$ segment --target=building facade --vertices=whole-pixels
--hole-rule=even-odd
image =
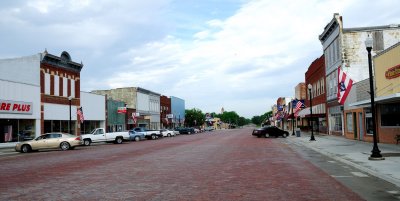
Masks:
[[[81,100],[81,109],[84,115],[84,121],[79,124],[80,126],[81,133],[84,134],[89,133],[96,128],[106,128],[106,96],[102,95],[99,95],[87,92],[82,92],[81,90],[80,94]],[[80,119],[78,119],[79,123]]]
[[[303,116],[308,119],[310,125],[315,131],[323,133],[327,133],[327,124],[326,105],[325,70],[325,59],[323,54],[321,57],[313,61],[305,74],[306,87],[311,83],[311,95],[309,90],[307,90],[307,97],[305,100],[305,106],[310,107],[310,96],[312,99],[312,116],[311,113],[310,108],[307,109],[308,113]]]
[[[126,129],[130,130],[135,127],[145,127],[151,129],[160,129],[160,94],[138,87],[128,87],[124,88],[120,88],[107,90],[99,90],[91,91],[94,93],[104,95],[115,100],[122,101],[126,103],[127,111],[127,122]]]
[[[185,115],[185,101],[182,99],[174,96],[170,96],[171,102],[171,114],[173,115],[170,115],[172,124],[174,128],[183,126],[184,125]]]
[[[161,128],[172,128],[172,118],[168,118],[171,117],[171,99],[168,97],[163,95],[161,96],[160,97],[160,116]]]
[[[396,143],[395,136],[400,133],[400,107],[400,43],[398,43],[377,54],[373,59],[375,79],[374,81],[375,85],[376,125],[376,132],[378,141],[384,143]],[[362,92],[364,91],[369,90],[369,79],[364,80],[364,81],[357,83],[357,96],[356,100],[349,104],[349,109],[345,111],[346,121],[346,138],[372,142],[373,141],[372,122],[372,114],[370,108],[371,103],[369,93]]]
[[[343,135],[344,133],[343,123],[344,123],[343,111],[348,104],[347,100],[344,106],[340,105],[337,100],[338,84],[338,73],[337,69],[340,68],[356,83],[369,77],[368,72],[368,64],[364,42],[367,37],[372,37],[374,44],[373,55],[392,45],[398,41],[400,37],[399,33],[399,25],[378,26],[374,27],[348,28],[343,28],[342,18],[339,14],[335,13],[332,20],[325,27],[323,32],[319,37],[325,57],[326,75],[326,95],[327,99],[328,129],[328,134],[339,135]]]
[[[107,131],[110,132],[114,132],[127,130],[126,126],[127,124],[126,117],[127,119],[127,110],[125,110],[125,113],[118,110],[121,108],[126,108],[126,102],[114,100],[110,98],[107,98],[107,107],[106,111],[107,127]],[[133,122],[130,123],[133,124]]]
[[[37,137],[44,133],[55,132],[61,132],[79,135],[84,132],[95,127],[105,127],[105,105],[104,96],[100,96],[84,92],[80,92],[80,73],[84,64],[73,62],[68,52],[62,52],[60,56],[55,56],[45,51],[32,56],[0,60],[0,142],[20,141]],[[78,109],[83,112],[82,119],[78,114]]]
[[[44,54],[40,53],[35,55],[25,57],[9,59],[1,59],[0,62],[0,143],[17,141],[21,141],[25,138],[30,139],[40,135],[41,133],[41,107],[40,84],[40,63]]]

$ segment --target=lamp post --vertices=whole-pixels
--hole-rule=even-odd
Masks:
[[[296,135],[295,134],[294,129],[294,113],[293,108],[294,104],[292,103],[294,103],[292,99],[291,105],[292,113],[292,136]]]
[[[373,39],[368,36],[365,42],[366,49],[368,53],[369,76],[370,92],[371,103],[372,117],[372,121],[373,141],[373,146],[372,153],[369,158],[370,160],[373,159],[383,159],[377,144],[376,126],[375,119],[375,112],[374,89],[373,78],[372,67],[371,52],[373,44]]]
[[[311,132],[311,136],[310,141],[315,141],[315,140],[313,132],[312,116],[312,85],[310,84],[308,84],[309,95],[310,97],[309,96],[310,100],[310,116]]]
[[[68,97],[69,103],[69,133],[72,134],[71,129],[71,110],[72,96],[70,96]]]

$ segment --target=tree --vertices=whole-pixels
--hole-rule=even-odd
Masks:
[[[261,124],[263,120],[261,116],[253,116],[252,120],[251,118],[252,123],[257,124],[255,125],[260,125]]]
[[[185,110],[185,122],[186,126],[191,127],[197,127],[203,125],[205,120],[205,114],[203,114],[201,110],[194,108],[193,109],[187,110]]]

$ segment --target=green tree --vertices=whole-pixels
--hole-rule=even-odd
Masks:
[[[252,123],[258,125],[260,125],[261,124],[263,120],[261,116],[253,116],[251,120]]]
[[[186,126],[191,127],[197,127],[203,125],[205,120],[205,114],[203,114],[201,110],[194,108],[193,109],[187,110],[185,110],[185,122]]]

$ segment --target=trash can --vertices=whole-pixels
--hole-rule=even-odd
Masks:
[[[299,129],[295,131],[296,133],[296,137],[300,137],[301,135],[300,129]]]

